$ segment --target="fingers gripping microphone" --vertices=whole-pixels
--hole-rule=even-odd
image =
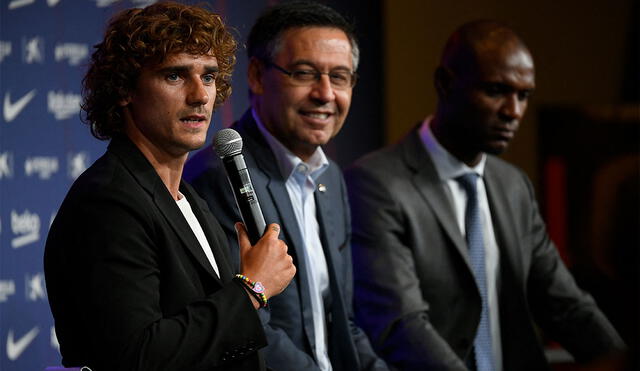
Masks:
[[[233,129],[227,128],[217,132],[214,138],[214,147],[217,154],[221,159],[224,165],[228,179],[232,188],[235,200],[240,212],[243,222],[247,229],[251,244],[255,245],[265,231],[266,225],[259,203],[252,184],[248,170],[241,152],[243,144],[241,136]]]

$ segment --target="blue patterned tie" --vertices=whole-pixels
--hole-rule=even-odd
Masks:
[[[476,186],[479,175],[475,173],[469,173],[461,176],[456,179],[466,191],[468,198],[465,215],[465,219],[466,239],[468,244],[470,260],[476,283],[480,293],[482,301],[482,307],[480,321],[474,342],[474,347],[477,371],[494,371],[490,321],[489,317],[487,297],[487,289],[483,232],[480,209],[478,199]]]

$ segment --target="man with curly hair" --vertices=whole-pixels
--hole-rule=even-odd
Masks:
[[[62,204],[48,236],[44,258],[47,287],[64,366],[86,365],[96,370],[259,370],[265,367],[258,350],[266,345],[266,339],[256,310],[284,289],[296,272],[286,245],[278,239],[279,226],[273,223],[259,242],[251,246],[242,223],[236,226],[242,256],[241,277],[234,277],[227,251],[227,240],[218,222],[192,188],[181,180],[183,167],[189,152],[203,145],[214,108],[225,100],[231,92],[229,80],[235,60],[236,43],[219,16],[203,8],[172,3],[159,3],[146,8],[125,10],[112,19],[101,43],[97,45],[83,86],[85,119],[95,137],[111,140],[106,153],[78,178]],[[262,293],[254,293],[247,283],[264,288]]]

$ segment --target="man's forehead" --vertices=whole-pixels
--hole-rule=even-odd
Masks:
[[[479,79],[489,79],[501,76],[514,75],[523,80],[533,83],[535,72],[534,63],[531,54],[524,48],[519,47],[517,48],[503,48],[495,50],[487,50],[477,54],[475,60],[469,71],[476,74]]]
[[[332,27],[321,27],[314,26],[310,27],[301,27],[287,30],[282,36],[279,47],[275,51],[275,59],[283,62],[292,63],[322,63],[337,64],[346,68],[351,68],[352,62],[352,47],[349,39],[347,35],[343,30]]]
[[[343,30],[334,27],[314,26],[301,27],[291,28],[283,32],[281,36],[281,43],[288,46],[293,45],[305,48],[327,48],[332,47],[344,48],[345,51],[350,52],[351,48],[348,36]],[[280,52],[286,51],[285,47]]]
[[[167,55],[163,60],[158,63],[149,65],[149,68],[154,69],[162,69],[173,66],[193,67],[197,65],[202,65],[206,67],[218,67],[217,59],[212,51],[206,54],[196,54],[185,52],[175,52]]]

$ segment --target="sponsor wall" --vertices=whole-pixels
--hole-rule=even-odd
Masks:
[[[94,45],[101,40],[106,21],[118,10],[135,6],[145,6],[155,1],[149,0],[0,0],[0,298],[0,371],[41,370],[61,363],[54,325],[48,304],[42,263],[45,240],[51,223],[63,198],[73,181],[104,152],[107,144],[92,137],[87,126],[80,122],[81,80]],[[233,81],[235,96],[214,115],[212,133],[241,115],[246,106],[246,61],[244,49],[240,49]],[[214,9],[225,16],[226,21],[236,29],[239,39],[243,40],[254,19],[267,2],[262,0],[243,0],[242,2],[210,1]]]

